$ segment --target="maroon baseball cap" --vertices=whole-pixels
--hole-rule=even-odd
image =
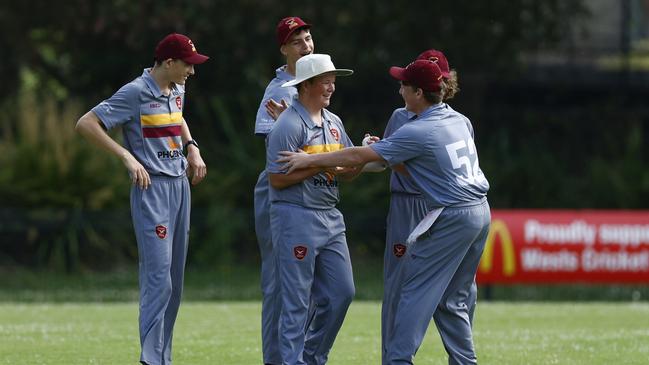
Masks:
[[[159,42],[155,50],[155,59],[159,61],[163,61],[170,58],[173,59],[180,59],[190,64],[201,64],[208,60],[209,57],[198,53],[192,41],[187,36],[177,33],[173,33],[168,35]]]
[[[391,67],[389,71],[391,76],[398,80],[407,82],[412,85],[427,91],[435,92],[440,90],[443,74],[436,62],[428,60],[415,60],[404,68],[398,67]]]
[[[284,17],[278,24],[276,28],[276,32],[277,40],[280,46],[284,44],[288,39],[296,30],[305,28],[309,28],[312,26],[304,22],[301,18],[297,17]]]
[[[445,56],[441,51],[433,49],[429,49],[421,53],[416,59],[419,60],[427,60],[435,62],[439,67],[441,71],[444,78],[450,78],[450,69],[447,58]]]

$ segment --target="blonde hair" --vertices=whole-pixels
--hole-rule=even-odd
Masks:
[[[453,98],[460,90],[458,81],[457,72],[451,69],[449,78],[445,78],[443,84],[442,82],[443,88],[443,102]]]

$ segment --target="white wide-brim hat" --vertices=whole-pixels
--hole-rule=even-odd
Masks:
[[[318,76],[325,73],[334,72],[336,76],[348,76],[352,74],[354,70],[346,69],[336,69],[329,55],[323,54],[312,54],[301,57],[296,63],[296,78],[281,85],[283,87],[293,86],[311,78]]]

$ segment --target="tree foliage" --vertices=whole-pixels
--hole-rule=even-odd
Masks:
[[[3,241],[0,247],[0,263],[18,263],[72,270],[112,266],[122,260],[133,261],[136,253],[128,209],[128,182],[121,163],[73,135],[72,127],[80,115],[151,66],[154,46],[169,31],[189,34],[200,52],[210,56],[209,62],[196,67],[196,75],[189,80],[185,115],[208,163],[208,178],[193,190],[192,239],[189,262],[198,265],[228,265],[257,258],[252,212],[252,189],[264,164],[264,142],[253,135],[253,122],[264,88],[282,61],[275,39],[275,26],[282,17],[296,14],[311,23],[317,52],[331,54],[336,66],[355,69],[354,76],[338,80],[330,110],[341,116],[352,139],[358,143],[366,131],[380,136],[392,110],[402,105],[397,83],[387,75],[389,66],[406,64],[426,48],[442,48],[459,75],[462,92],[450,103],[473,121],[483,169],[491,183],[490,200],[494,208],[637,208],[646,206],[649,190],[645,148],[647,112],[625,96],[639,90],[623,90],[613,99],[607,91],[592,96],[589,85],[571,86],[550,77],[534,85],[522,60],[525,54],[555,47],[589,14],[580,0],[535,0],[457,1],[417,0],[407,2],[349,1],[330,0],[326,4],[291,0],[280,3],[273,1],[111,1],[72,0],[56,6],[42,0],[3,3],[0,13],[1,35],[0,76],[7,86],[0,91],[0,191]],[[350,246],[355,254],[381,256],[388,197],[387,174],[373,174],[343,185],[341,208],[346,217]]]

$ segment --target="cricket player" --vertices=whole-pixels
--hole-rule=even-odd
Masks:
[[[440,317],[441,323],[435,324],[458,333],[444,346],[452,346],[448,351],[450,364],[477,364],[466,297],[471,289],[490,226],[490,212],[486,196],[489,185],[479,166],[477,151],[465,116],[451,109],[443,101],[445,83],[438,64],[430,60],[416,60],[405,68],[391,67],[390,74],[401,83],[400,92],[406,104],[406,110],[415,114],[416,119],[404,125],[387,138],[365,147],[354,147],[335,152],[312,155],[290,151],[280,152],[284,157],[279,160],[290,174],[296,171],[334,166],[355,166],[369,162],[384,160],[394,168],[403,163],[403,172],[409,175],[425,198],[428,212],[412,231],[405,243],[406,261],[401,267],[401,290],[394,318],[392,333],[386,340],[387,352],[384,358],[385,365],[413,364],[415,354],[420,346],[432,317],[440,305],[450,314]]]
[[[399,173],[393,170],[391,174],[390,185],[391,198],[387,221],[386,246],[384,257],[384,290],[381,321],[382,333],[382,352],[384,357],[387,352],[387,340],[390,336],[394,323],[394,316],[398,302],[402,281],[400,276],[401,266],[406,261],[406,241],[410,233],[425,216],[429,210],[426,198],[417,187],[415,181],[406,174]],[[450,69],[446,56],[440,50],[430,49],[421,53],[416,59],[421,59],[433,61],[438,65],[442,74],[444,85],[443,102],[453,98],[458,90],[457,75],[456,71]],[[446,322],[442,317],[455,314],[446,310],[446,306],[440,305],[433,316],[446,349],[453,351],[452,342],[459,341],[453,337],[461,334],[451,328],[443,327]],[[403,125],[416,119],[417,115],[403,107],[395,110],[389,120],[382,138],[387,138]],[[474,283],[464,302],[469,308],[469,319],[472,324],[477,294],[477,288]],[[465,119],[469,132],[473,138],[473,128],[469,120]]]
[[[150,365],[172,364],[171,354],[173,329],[181,299],[190,225],[190,192],[188,174],[193,185],[201,182],[206,175],[207,170],[196,141],[192,137],[188,126],[182,114],[185,101],[184,85],[188,77],[194,75],[194,65],[205,63],[208,57],[198,53],[192,41],[185,35],[173,33],[161,40],[155,50],[153,67],[145,69],[141,76],[121,88],[110,98],[100,103],[80,118],[75,129],[90,141],[120,158],[126,166],[133,184],[131,191],[131,213],[138,247],[140,298],[139,324],[141,348],[140,363]],[[123,127],[124,147],[112,139],[105,131],[119,126]]]
[[[325,364],[330,350],[343,321],[355,291],[343,216],[335,207],[339,200],[338,184],[340,179],[352,179],[361,169],[353,167],[341,170],[333,168],[325,171],[319,168],[309,169],[287,173],[277,161],[280,156],[279,151],[302,151],[313,154],[338,150],[353,146],[339,117],[326,109],[335,90],[336,76],[350,75],[354,71],[343,69],[336,69],[329,55],[311,54],[300,58],[296,63],[296,76],[294,80],[284,83],[283,87],[298,86],[298,94],[275,123],[267,138],[267,171],[270,183],[271,225],[276,263],[281,283],[280,348],[283,365],[306,364]],[[306,333],[310,301],[312,296],[318,307]]]
[[[257,236],[261,259],[261,286],[263,298],[262,305],[262,322],[261,327],[263,360],[265,364],[281,365],[281,356],[279,352],[279,344],[278,331],[281,304],[279,295],[280,289],[273,259],[273,249],[270,225],[270,215],[269,184],[265,168],[260,174],[254,191],[255,230]],[[295,64],[298,59],[306,55],[313,53],[314,45],[310,30],[311,26],[298,17],[284,17],[277,25],[276,34],[281,53],[286,59],[286,64],[276,69],[276,77],[269,82],[258,110],[255,123],[255,134],[265,138],[281,111],[276,111],[285,109],[297,94],[297,89],[293,87],[280,87],[283,83],[293,80],[295,76]]]

